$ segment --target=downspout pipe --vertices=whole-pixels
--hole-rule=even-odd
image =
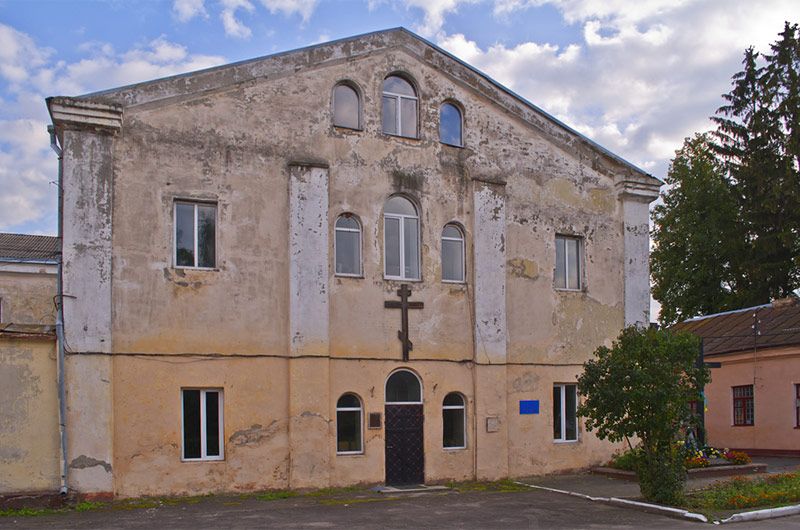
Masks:
[[[57,348],[57,366],[58,372],[57,376],[59,407],[59,422],[61,461],[62,465],[59,494],[66,497],[68,490],[67,434],[66,424],[67,420],[66,409],[65,380],[65,347],[63,301],[64,296],[63,288],[63,151],[59,146],[57,136],[53,125],[48,125],[48,131],[50,138],[50,146],[57,155],[58,163],[58,178],[57,182],[58,194],[58,236],[61,250],[58,254],[57,267],[57,286],[56,305],[57,309],[56,324]]]

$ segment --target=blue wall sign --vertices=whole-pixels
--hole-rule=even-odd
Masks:
[[[520,400],[519,404],[520,414],[522,415],[535,414],[539,414],[539,400]]]

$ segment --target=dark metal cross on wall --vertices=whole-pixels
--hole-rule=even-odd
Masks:
[[[407,284],[402,284],[396,294],[400,297],[400,301],[385,301],[384,308],[397,308],[401,309],[401,330],[398,331],[398,339],[402,342],[403,350],[403,361],[409,361],[409,353],[413,348],[413,343],[409,340],[408,325],[408,309],[423,309],[425,305],[421,302],[409,302],[407,298],[411,295],[411,290]]]

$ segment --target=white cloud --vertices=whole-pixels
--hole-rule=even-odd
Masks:
[[[248,0],[222,0],[223,9],[220,15],[226,35],[237,38],[246,39],[252,35],[250,28],[245,25],[236,18],[236,10],[242,9],[248,12],[253,12],[255,8]]]
[[[286,16],[290,16],[296,13],[300,15],[305,23],[309,20],[317,5],[317,0],[260,0],[262,5],[266,8],[273,14],[279,12]]]
[[[225,62],[224,57],[192,54],[183,46],[160,37],[142,46],[119,53],[106,43],[90,42],[79,47],[86,57],[74,62],[56,61],[51,50],[38,47],[31,37],[8,26],[0,24],[0,76],[9,83],[5,86],[5,98],[0,101],[0,186],[0,230],[9,230],[27,223],[37,223],[43,232],[54,233],[57,190],[50,182],[56,180],[56,159],[49,147],[49,138],[46,130],[48,119],[44,98],[48,95],[75,95],[112,87],[134,83],[214,66]],[[11,72],[13,80],[4,73]]]
[[[446,15],[457,11],[459,5],[464,4],[474,3],[478,0],[404,0],[406,7],[418,8],[422,10],[424,14],[424,19],[422,24],[415,25],[414,30],[423,36],[431,38],[436,37],[443,37],[442,29]]]
[[[205,8],[204,0],[174,0],[173,5],[173,13],[180,22],[187,22],[196,17],[208,18],[208,14]]]

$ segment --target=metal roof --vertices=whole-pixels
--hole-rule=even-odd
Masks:
[[[676,324],[670,329],[691,332],[703,339],[704,352],[705,356],[767,348],[800,345],[800,299],[792,297],[774,301],[768,304],[691,319]]]
[[[37,235],[4,233],[0,233],[0,261],[11,262],[42,263],[57,263],[61,245],[58,237]]]

